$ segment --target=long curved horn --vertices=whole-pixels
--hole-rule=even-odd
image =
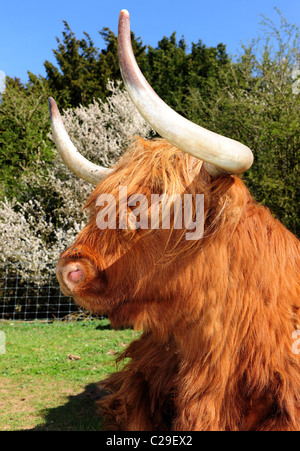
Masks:
[[[157,95],[144,77],[138,66],[134,56],[131,44],[130,29],[130,18],[127,10],[122,10],[119,18],[118,41],[119,62],[123,79],[126,87],[134,103],[141,114],[148,123],[164,138],[172,144],[187,153],[207,163],[206,168],[211,174],[215,176],[221,173],[241,173],[249,169],[253,161],[253,155],[250,149],[244,145],[236,141],[210,131],[184,118],[173,110],[161,99]]]
[[[73,173],[74,173],[79,177],[95,186],[112,171],[109,169],[96,165],[88,160],[79,153],[71,141],[64,126],[61,116],[55,101],[50,96],[49,101],[49,108],[52,132],[53,138],[56,145],[57,149],[65,163]]]

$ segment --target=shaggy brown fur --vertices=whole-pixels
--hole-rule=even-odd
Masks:
[[[91,220],[78,236],[73,246],[62,254],[58,267],[62,268],[70,262],[80,260],[85,273],[85,280],[70,292],[60,277],[62,288],[83,306],[95,312],[108,315],[114,327],[131,325],[144,331],[140,339],[130,344],[119,360],[129,357],[130,361],[123,370],[109,377],[101,386],[113,392],[98,403],[106,419],[106,428],[118,430],[175,430],[179,431],[204,430],[300,430],[300,354],[292,353],[293,331],[300,329],[300,280],[299,241],[274,218],[267,209],[255,203],[241,179],[235,176],[222,176],[212,181],[202,163],[182,153],[163,140],[149,142],[137,139],[110,176],[100,183],[85,206],[91,211]],[[128,195],[139,192],[149,197],[151,193],[204,193],[205,205],[205,233],[203,239],[189,242],[183,237],[187,230],[99,230],[96,225],[96,200],[100,193],[117,194],[118,185],[127,185]]]

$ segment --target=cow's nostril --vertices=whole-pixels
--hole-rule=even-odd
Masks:
[[[80,269],[75,269],[77,270],[70,271],[68,274],[68,280],[72,282],[72,283],[76,283],[80,281],[83,277],[83,271]]]

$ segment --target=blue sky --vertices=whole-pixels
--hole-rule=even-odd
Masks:
[[[131,27],[137,37],[141,37],[144,44],[155,46],[163,36],[169,36],[176,30],[178,39],[184,35],[187,45],[200,39],[208,46],[214,46],[221,42],[226,44],[228,52],[234,55],[238,53],[242,43],[247,43],[257,36],[261,28],[262,14],[279,23],[279,18],[273,7],[278,7],[289,23],[300,25],[300,0],[294,0],[159,0],[51,0],[46,2],[41,0],[11,1],[3,0],[0,5],[1,20],[0,27],[0,79],[1,71],[12,77],[18,77],[25,83],[28,78],[27,73],[28,69],[35,74],[45,75],[43,63],[46,59],[56,64],[52,50],[57,48],[56,36],[62,38],[63,22],[65,19],[78,38],[83,37],[83,31],[88,32],[98,48],[103,48],[103,41],[98,32],[104,27],[108,27],[116,33],[119,13],[121,9],[128,9],[131,16]]]

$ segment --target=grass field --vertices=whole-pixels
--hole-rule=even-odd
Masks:
[[[55,322],[50,324],[40,323],[8,322],[0,323],[0,332],[4,332],[6,340],[5,354],[0,354],[0,431],[25,430],[47,431],[51,430],[62,431],[84,431],[99,430],[101,426],[101,419],[97,413],[92,395],[97,383],[116,369],[115,359],[128,343],[140,335],[129,329],[116,331],[111,329],[108,320],[99,320],[72,322]]]

